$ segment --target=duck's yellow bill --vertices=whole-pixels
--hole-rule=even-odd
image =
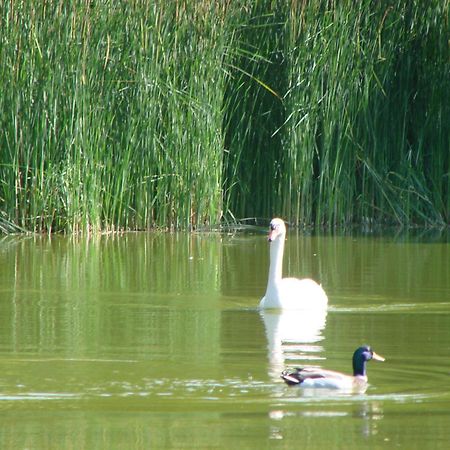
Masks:
[[[374,352],[373,351],[372,358],[372,359],[383,362],[384,360],[385,362],[385,358],[379,355]]]

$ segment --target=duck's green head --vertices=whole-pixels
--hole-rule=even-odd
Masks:
[[[353,371],[355,376],[357,375],[366,376],[366,362],[372,359],[379,361],[385,361],[385,358],[377,354],[372,350],[370,346],[365,345],[360,347],[354,352],[353,357]]]

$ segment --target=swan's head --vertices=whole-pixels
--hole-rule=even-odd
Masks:
[[[270,228],[268,237],[268,241],[271,242],[279,238],[279,237],[284,238],[284,237],[286,233],[286,229],[285,224],[283,220],[279,218],[275,218],[271,220],[270,224]]]

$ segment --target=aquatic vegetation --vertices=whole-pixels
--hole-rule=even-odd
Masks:
[[[449,222],[449,125],[442,122],[443,117],[449,117],[449,77],[441,76],[449,70],[449,2],[428,2],[412,1],[388,5],[383,2],[357,2],[350,8],[348,2],[337,2],[327,9],[326,2],[307,2],[291,13],[288,52],[290,86],[285,99],[289,115],[287,121],[287,156],[284,168],[286,174],[284,186],[286,209],[295,212],[296,218],[327,224],[364,221],[435,224]]]
[[[360,222],[443,224],[449,222],[450,77],[442,75],[450,72],[448,0],[384,2],[348,2],[267,0],[232,2],[188,2],[180,0],[131,2],[47,1],[42,3],[1,1],[0,99],[0,202],[2,230],[63,231],[67,232],[133,229],[156,227],[189,229],[246,216],[267,217],[280,214],[295,224],[337,225]]]

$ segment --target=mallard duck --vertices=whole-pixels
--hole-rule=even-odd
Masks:
[[[282,269],[284,245],[286,234],[286,227],[284,221],[279,218],[274,218],[270,223],[270,228],[268,239],[270,246],[270,262],[268,280],[266,292],[259,305],[261,309],[271,308],[288,309],[326,309],[328,301],[327,295],[321,286],[313,280],[308,278],[303,279],[293,278],[282,278]]]
[[[283,371],[281,375],[282,379],[289,385],[295,385],[303,387],[318,388],[341,389],[351,389],[362,385],[363,386],[367,384],[366,366],[366,362],[371,360],[384,361],[386,359],[377,354],[368,346],[361,346],[353,353],[353,376],[347,375],[342,373],[329,370],[325,370],[320,368],[299,368],[292,372],[288,371]]]

